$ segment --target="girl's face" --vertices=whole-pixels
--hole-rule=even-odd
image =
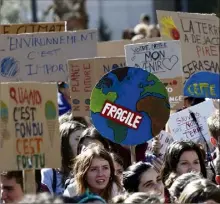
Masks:
[[[78,130],[73,132],[72,132],[69,138],[69,143],[72,149],[74,157],[75,156],[77,155],[77,147],[79,140],[79,138],[81,134],[83,131],[84,130]]]
[[[162,180],[160,176],[156,171],[154,168],[151,168],[149,169],[143,173],[142,174],[140,178],[140,182],[138,187],[138,191],[141,192],[147,192],[152,191],[157,192],[160,196],[164,197],[164,186],[162,182]]]
[[[87,136],[87,139],[86,137],[81,145],[81,152],[83,152],[88,145],[94,143],[101,146],[102,147],[104,147],[102,143],[98,140],[89,138]]]
[[[178,175],[182,175],[182,174],[194,171],[197,172],[201,172],[201,170],[200,161],[196,152],[194,151],[184,151],[180,157],[179,162],[178,162],[176,171]]]
[[[118,176],[118,177],[122,183],[123,177],[123,169],[124,171],[123,166],[121,166],[118,162],[114,161],[115,175]]]
[[[86,174],[86,179],[88,186],[93,193],[95,193],[99,194],[100,192],[101,191],[106,188],[109,182],[111,174],[111,171],[110,166],[108,161],[102,158],[94,158],[92,161],[91,165],[88,170]]]

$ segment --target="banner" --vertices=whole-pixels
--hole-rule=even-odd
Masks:
[[[75,117],[76,116],[82,116],[82,117],[91,115],[90,114],[89,109],[90,101],[90,97],[92,90],[92,89],[101,77],[108,72],[117,68],[124,67],[125,65],[125,57],[101,57],[97,58],[83,59],[68,60],[69,70],[69,76],[70,93],[72,100],[72,109]]]
[[[216,73],[220,73],[219,57],[220,59],[219,50],[220,43],[219,36],[219,18],[214,15],[206,14],[201,14],[185,13],[166,11],[157,11],[157,18],[160,25],[161,35],[163,40],[180,40],[182,49],[182,59],[185,82],[195,73],[202,71],[204,71]]]
[[[1,170],[17,170],[49,168],[59,168],[61,164],[60,147],[59,127],[58,116],[57,93],[57,87],[56,83],[36,83],[29,82],[21,83],[1,83],[1,101],[0,106],[1,110],[0,127],[1,132],[0,145],[1,143],[0,154]]]
[[[208,143],[210,143],[210,136],[209,134],[207,122],[208,117],[210,117],[215,110],[212,100],[209,100],[188,108],[176,113],[172,114],[171,115],[169,119],[168,124],[169,127],[174,140],[178,140],[179,141],[183,140],[188,141],[186,140],[192,141],[196,143],[199,143],[204,144],[204,141],[201,135],[200,130]],[[194,121],[193,117],[197,119]],[[210,148],[212,148],[212,145],[210,144]]]
[[[103,137],[105,137],[113,142],[126,145],[134,145],[141,144],[151,139],[160,133],[160,132],[164,127],[169,118],[170,111],[170,107],[168,98],[168,94],[165,87],[157,77],[143,69],[131,67],[125,67],[113,70],[102,77],[93,89],[91,96],[90,108],[91,112],[91,117],[94,125]]]
[[[97,30],[85,30],[83,31],[65,32],[43,33],[24,34],[14,35],[0,35],[0,81],[4,82],[13,81],[46,81],[44,82],[53,81],[55,82],[60,81],[68,81],[68,69],[67,60],[69,59],[89,57],[95,57],[97,52],[96,48],[97,44]]]

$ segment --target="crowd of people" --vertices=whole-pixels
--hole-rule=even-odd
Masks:
[[[121,145],[112,142],[103,137],[94,126],[89,117],[76,117],[71,109],[71,101],[68,83],[59,81],[58,85],[59,129],[61,147],[60,151],[61,157],[61,165],[58,169],[48,168],[35,170],[36,194],[24,194],[23,171],[9,171],[1,172],[0,184],[1,182],[1,203],[156,203],[220,203],[220,129],[219,104],[217,103],[216,111],[208,118],[207,123],[209,128],[210,138],[214,151],[210,153],[204,144],[197,144],[191,141],[175,141],[168,146],[164,155],[160,154],[160,141],[158,137],[153,138],[151,153],[149,151],[147,142],[134,147],[135,151],[131,151],[130,146]],[[140,23],[133,28],[124,30],[122,38],[134,41],[149,38],[160,37],[160,33],[159,26],[151,24],[149,15],[142,15],[140,19]],[[196,105],[205,101],[205,98],[199,98],[185,97],[184,102],[184,107],[178,111]]]
[[[220,192],[218,174],[220,173],[219,152],[219,138],[220,134],[219,117],[219,111],[214,112],[211,117],[207,121],[210,133],[210,139],[213,145],[216,149],[210,157],[203,146],[190,141],[175,141],[169,145],[164,156],[161,156],[159,147],[161,142],[156,138],[154,139],[152,152],[146,151],[147,147],[147,143],[135,146],[135,162],[130,161],[132,153],[129,146],[125,146],[114,143],[102,137],[93,125],[89,117],[74,117],[71,111],[70,100],[68,92],[68,86],[65,82],[58,83],[59,91],[58,95],[61,151],[61,167],[56,169],[46,168],[36,172],[36,194],[32,195],[24,195],[22,171],[10,171],[1,173],[1,200],[5,203],[115,203],[220,203]],[[185,98],[185,108],[202,102],[206,99]]]

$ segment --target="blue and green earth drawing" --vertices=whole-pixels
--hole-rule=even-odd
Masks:
[[[91,95],[90,108],[92,120],[94,125],[102,136],[116,143],[128,145],[134,145],[144,143],[160,133],[160,131],[164,128],[167,121],[169,119],[170,109],[168,94],[166,89],[162,82],[154,75],[140,68],[125,67],[113,70],[102,77],[93,90]],[[114,104],[122,106],[132,111],[142,115],[142,120],[139,128],[135,130],[110,119],[103,117],[100,113],[106,101],[112,102]]]

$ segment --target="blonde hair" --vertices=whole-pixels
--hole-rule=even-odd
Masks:
[[[89,169],[94,158],[102,158],[107,161],[108,161],[110,168],[110,178],[109,182],[107,186],[103,191],[100,196],[106,200],[107,202],[112,196],[112,191],[114,182],[118,187],[121,191],[122,188],[120,184],[120,182],[118,178],[115,174],[114,163],[113,165],[113,160],[109,152],[107,151],[102,147],[98,145],[91,144],[80,154],[75,158],[74,163],[73,171],[74,171],[76,185],[76,189],[77,195],[80,195],[86,192],[87,187],[88,189],[88,184],[86,180],[86,175]]]

